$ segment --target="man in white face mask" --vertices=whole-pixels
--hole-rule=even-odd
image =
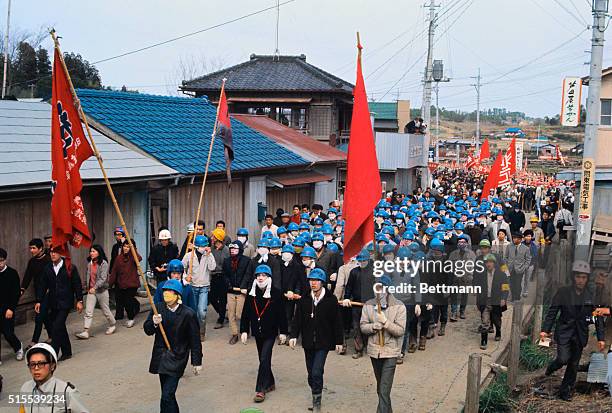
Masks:
[[[300,276],[303,266],[298,260],[294,259],[295,255],[295,248],[291,245],[286,245],[282,247],[281,258],[281,274],[283,298],[285,311],[288,322],[291,323],[293,318],[295,308],[295,304],[301,295],[302,285]]]
[[[265,238],[262,238],[257,245],[257,253],[255,257],[251,259],[250,274],[245,279],[241,286],[241,289],[250,289],[255,279],[255,274],[254,269],[263,264],[267,265],[271,268],[272,276],[271,276],[273,287],[281,291],[282,288],[281,283],[281,263],[280,254],[274,255],[270,254],[271,242],[278,244],[279,242],[278,238],[269,240]],[[277,250],[280,252],[280,245]]]
[[[237,240],[241,242],[243,246],[243,255],[249,258],[253,258],[257,254],[255,246],[249,242],[249,231],[245,228],[239,228],[237,232]]]
[[[320,233],[315,233],[312,237],[312,243],[313,247],[316,252],[316,262],[317,266],[321,268],[328,274],[332,275],[337,274],[338,268],[338,261],[335,254],[327,250],[327,249],[324,245],[324,235]],[[335,282],[335,275],[334,280]]]
[[[334,227],[337,223],[337,213],[338,213],[337,209],[332,207],[333,208],[329,208],[327,216],[327,218],[324,222],[324,224],[331,225],[329,226]]]

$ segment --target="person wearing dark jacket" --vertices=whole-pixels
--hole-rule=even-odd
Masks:
[[[76,299],[76,309],[80,314],[83,309],[83,303],[82,286],[80,277],[77,268],[73,265],[68,268],[61,254],[53,248],[50,253],[51,262],[45,268],[36,297],[35,312],[40,314],[41,308],[41,303],[46,299],[48,300],[49,312],[49,319],[52,324],[52,334],[51,332],[52,345],[57,354],[61,350],[62,355],[58,361],[66,360],[72,357],[72,350],[70,341],[66,326],[66,322],[69,312],[74,306]]]
[[[347,308],[352,307],[351,302],[357,302],[364,303],[368,300],[374,297],[373,284],[374,286],[373,263],[370,259],[369,252],[363,249],[357,257],[358,267],[353,268],[350,272],[349,276],[345,289],[344,298],[341,303],[343,307]],[[354,333],[354,339],[355,353],[352,358],[356,359],[362,357],[367,341],[367,337],[362,333],[360,328],[361,314],[361,307],[354,307],[352,310],[352,326]]]
[[[497,267],[497,257],[493,254],[487,254],[482,258],[485,263],[484,268],[476,266],[473,278],[473,285],[479,288],[480,293],[476,297],[476,303],[481,314],[481,324],[478,329],[481,334],[481,349],[486,349],[488,342],[488,335],[491,322],[495,327],[495,341],[501,340],[501,331],[502,315],[510,289],[507,275]]]
[[[178,246],[171,242],[171,235],[169,230],[165,229],[159,232],[159,243],[153,247],[148,259],[149,266],[153,272],[157,281],[162,281],[167,279],[167,266],[170,261],[178,258],[179,254]]]
[[[239,325],[243,311],[244,304],[245,300],[246,290],[241,290],[241,286],[244,280],[247,276],[250,264],[250,259],[243,255],[243,243],[237,240],[230,243],[228,247],[231,256],[225,259],[222,266],[224,279],[227,286],[227,301],[228,315],[231,333],[232,335],[229,342],[230,346],[238,342]]]
[[[180,379],[184,373],[190,356],[194,375],[199,375],[202,368],[202,345],[200,340],[199,323],[196,313],[190,308],[180,304],[179,300],[183,292],[181,283],[177,280],[168,280],[163,287],[163,297],[164,303],[155,304],[158,314],[151,310],[143,326],[145,334],[155,336],[149,370],[150,374],[158,374],[161,387],[160,413],[179,413],[179,407],[175,395]],[[167,348],[160,330],[160,324],[164,328],[171,350]]]
[[[516,233],[520,232],[525,225],[526,221],[524,212],[520,209],[520,205],[516,202],[515,204],[508,214],[509,222],[511,233]]]
[[[33,283],[34,291],[34,296],[39,287],[40,279],[43,274],[44,269],[50,261],[49,254],[45,253],[43,240],[36,238],[29,241],[29,249],[32,256],[29,261],[21,285],[21,295],[23,295],[29,287],[30,283]],[[46,300],[41,303],[41,308],[40,313],[35,315],[35,326],[30,345],[26,346],[26,350],[30,347],[39,342],[42,331],[43,324],[50,339],[52,327],[48,317],[48,304]]]
[[[281,264],[281,279],[283,298],[287,320],[289,324],[292,322],[295,311],[295,304],[298,298],[296,298],[302,294],[301,276],[300,272],[303,267],[295,258],[295,248],[290,244],[283,246],[281,254],[282,263]]]
[[[115,260],[120,253],[121,255],[121,249],[125,240],[125,233],[124,229],[120,226],[115,228],[114,233],[115,239],[116,241],[112,248],[111,253],[111,259],[109,265],[109,272],[111,271],[114,264]]]
[[[15,334],[14,329],[15,312],[20,297],[19,276],[16,270],[10,267],[6,263],[7,257],[7,253],[4,249],[0,248],[0,319],[1,333],[14,350],[18,361],[23,360],[24,350],[21,342]]]
[[[422,281],[430,286],[446,286],[454,284],[454,274],[444,270],[445,244],[435,237],[430,243],[430,250],[427,256],[426,269],[422,275]],[[436,328],[439,322],[438,336],[444,336],[446,325],[448,321],[448,309],[450,294],[446,293],[437,292],[430,294],[426,294],[428,301],[433,304],[430,323],[430,328],[426,339],[431,339],[435,337]]]
[[[583,261],[575,261],[572,268],[574,274],[573,285],[561,287],[554,296],[543,323],[540,335],[542,340],[550,337],[553,326],[559,315],[555,330],[555,340],[557,344],[557,357],[548,366],[545,374],[548,376],[566,364],[565,373],[559,389],[559,397],[566,401],[570,401],[576,378],[578,366],[583,350],[587,343],[589,334],[588,328],[595,306],[591,293],[586,286],[591,272],[589,264]],[[594,317],[599,351],[603,351],[605,344],[603,321],[602,317]]]
[[[109,287],[116,286],[117,313],[120,308],[123,315],[123,308],[127,312],[128,320],[126,324],[127,329],[133,327],[135,316],[139,313],[140,305],[136,297],[137,291],[140,286],[140,280],[137,266],[132,255],[127,239],[122,246],[122,253],[117,258],[109,278]],[[135,249],[136,247],[134,240],[131,241]],[[141,256],[137,253],[139,261],[142,260]]]
[[[282,290],[282,284],[280,266],[280,262],[276,258],[272,258],[270,254],[270,244],[268,239],[263,238],[259,240],[257,247],[257,255],[251,259],[249,270],[241,286],[241,289],[248,290],[252,284],[255,278],[255,269],[261,264],[268,265],[272,271],[272,284],[275,289]]]
[[[245,301],[240,322],[241,342],[246,345],[249,331],[256,341],[258,353],[259,364],[254,401],[259,403],[265,401],[265,394],[275,390],[275,380],[271,369],[272,353],[277,335],[281,344],[286,343],[288,327],[283,304],[281,292],[272,286],[272,271],[268,265],[259,265],[255,271],[256,277]]]
[[[308,382],[311,389],[313,406],[308,409],[317,412],[321,412],[321,400],[322,396],[324,368],[328,352],[334,350],[338,353],[342,352],[343,342],[343,331],[342,318],[336,297],[329,291],[324,288],[328,278],[321,268],[315,268],[307,275],[310,286],[310,292],[303,295],[297,304],[295,316],[291,325],[289,346],[294,350],[297,343],[297,339],[301,334],[308,376]]]

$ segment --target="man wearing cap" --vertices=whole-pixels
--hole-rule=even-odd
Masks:
[[[476,298],[476,302],[481,315],[481,324],[478,329],[481,335],[481,340],[480,349],[487,349],[488,339],[488,335],[491,324],[495,327],[495,341],[501,340],[501,336],[502,314],[506,305],[506,302],[509,291],[509,287],[506,274],[499,269],[497,265],[497,257],[493,254],[488,254],[483,257],[484,261],[484,266],[476,266],[474,277],[473,285],[479,289]]]
[[[393,411],[390,396],[397,360],[400,355],[406,323],[406,306],[385,289],[392,285],[392,280],[385,274],[375,283],[376,297],[369,300],[364,305],[361,313],[360,326],[362,333],[368,337],[367,352],[371,359],[377,385],[378,402],[377,413],[389,413]]]
[[[215,269],[216,263],[209,246],[208,238],[204,235],[196,235],[194,241],[195,249],[191,251],[183,257],[182,261],[186,275],[186,282],[191,283],[197,308],[197,314],[200,325],[200,331],[201,339],[204,341],[206,332],[206,319],[211,272]]]
[[[225,230],[218,228],[212,231],[211,240],[213,247],[211,252],[215,260],[216,264],[215,268],[211,274],[210,296],[209,300],[215,310],[218,314],[217,322],[214,328],[218,329],[223,327],[226,319],[227,295],[227,286],[223,274],[223,262],[230,256],[229,249],[224,243],[225,237]]]
[[[117,256],[121,254],[121,250],[124,242],[126,240],[124,228],[120,226],[116,226],[114,230],[115,243],[112,248],[111,253],[111,259],[109,265],[109,274],[111,270],[117,257]]]
[[[271,278],[272,272],[268,265],[262,264],[255,269],[255,278],[245,301],[240,322],[241,342],[246,345],[249,331],[256,341],[259,363],[254,402],[261,402],[265,401],[265,394],[275,390],[275,380],[271,369],[272,353],[276,337],[278,336],[280,345],[286,343],[288,331],[288,326],[282,299],[281,291],[273,287]]]
[[[194,375],[199,375],[202,368],[202,345],[200,339],[199,325],[197,317],[193,310],[181,304],[181,297],[183,290],[180,280],[171,279],[163,284],[163,303],[156,303],[157,315],[151,310],[143,326],[145,334],[149,336],[155,336],[149,369],[149,373],[159,375],[161,390],[160,413],[179,413],[179,408],[175,395],[180,379],[184,373],[189,358],[190,356]],[[160,325],[163,326],[171,349],[167,348],[162,335]]]
[[[239,327],[245,299],[246,290],[241,290],[242,281],[247,277],[250,264],[250,259],[244,256],[242,243],[238,239],[228,245],[230,256],[223,261],[223,275],[227,288],[227,308],[230,328],[232,336],[229,341],[230,346],[236,344],[239,339]]]
[[[312,395],[312,406],[308,409],[315,412],[321,412],[321,400],[322,396],[324,368],[328,352],[335,349],[338,353],[342,351],[343,337],[342,321],[337,300],[335,296],[325,289],[324,285],[328,281],[325,272],[319,268],[314,268],[308,275],[310,293],[302,295],[296,306],[296,312],[291,327],[289,345],[294,350],[297,343],[297,339],[301,334],[308,376],[308,381]]]
[[[557,357],[548,366],[545,373],[547,377],[565,365],[566,367],[565,373],[559,389],[559,396],[562,400],[571,401],[573,389],[576,379],[578,365],[584,348],[588,341],[590,320],[594,320],[598,344],[598,350],[603,352],[605,345],[603,317],[592,317],[595,306],[591,292],[586,287],[591,271],[589,264],[584,261],[577,260],[572,265],[573,278],[572,285],[561,287],[554,296],[543,323],[540,335],[541,339],[549,338],[556,320],[555,339],[557,346]]]
[[[171,242],[171,234],[169,230],[164,229],[159,232],[158,238],[159,243],[152,248],[148,261],[150,269],[152,269],[156,279],[159,282],[167,279],[167,265],[172,260],[178,258],[179,252],[177,245]]]
[[[512,301],[518,301],[522,297],[528,297],[528,285],[523,285],[523,280],[531,261],[531,253],[528,247],[522,243],[523,237],[520,232],[514,232],[512,235],[512,244],[507,247],[507,255],[506,262],[510,275],[510,282],[512,297]]]
[[[26,363],[32,378],[23,384],[20,390],[20,394],[24,396],[25,402],[20,404],[19,412],[48,413],[58,412],[89,413],[89,411],[82,403],[80,399],[80,394],[74,385],[54,377],[55,370],[57,369],[58,362],[57,355],[53,347],[45,343],[38,343],[31,347],[26,354]],[[37,403],[34,401],[42,396],[49,398],[49,403]]]
[[[62,355],[58,361],[66,360],[72,357],[72,350],[70,341],[66,326],[66,322],[69,312],[74,306],[76,299],[76,308],[79,313],[83,311],[83,303],[82,286],[80,277],[77,268],[72,264],[69,269],[60,253],[52,249],[50,256],[51,262],[45,267],[39,288],[36,295],[35,313],[39,313],[41,309],[41,303],[47,298],[49,306],[49,319],[52,324],[52,331],[51,338],[53,347],[57,354],[61,349]]]

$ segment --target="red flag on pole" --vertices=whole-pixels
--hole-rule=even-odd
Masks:
[[[471,153],[467,155],[466,169],[468,170],[473,168],[479,165],[479,161],[475,158],[473,157]]]
[[[488,139],[485,139],[485,140],[482,146],[481,147],[479,159],[481,163],[484,160],[490,158],[489,145]]]
[[[508,164],[510,168],[510,174],[513,175],[516,173],[517,162],[516,157],[516,140],[517,139],[513,138],[510,144],[506,153],[506,157]]]
[[[353,94],[354,98],[347,162],[347,177],[343,211],[345,224],[344,263],[348,262],[353,256],[357,255],[368,242],[373,241],[374,234],[373,221],[373,211],[381,196],[382,189],[371,122],[361,64],[361,53],[362,47],[358,39],[357,77]]]
[[[226,172],[229,184],[231,184],[231,163],[234,159],[234,155],[232,133],[230,117],[225,91],[223,86],[221,92],[219,103],[218,118],[218,134],[222,140],[224,146],[224,150],[226,163]]]
[[[93,151],[83,132],[81,121],[74,103],[69,83],[60,60],[59,52],[56,48],[54,59],[52,87],[51,155],[52,165],[52,190],[53,194],[51,204],[52,226],[52,240],[54,248],[64,255],[69,257],[68,243],[75,247],[89,247],[91,243],[91,238],[81,197],[82,182],[79,169],[82,163],[93,155]]]
[[[483,187],[481,195],[481,199],[487,198],[491,189],[496,189],[499,185],[500,176],[502,160],[503,156],[500,150],[494,163],[492,166],[486,181]]]

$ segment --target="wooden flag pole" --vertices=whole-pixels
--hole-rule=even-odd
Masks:
[[[210,162],[213,146],[216,135],[218,123],[218,118],[219,114],[220,104],[217,104],[216,116],[210,143],[206,165],[201,189],[199,199],[196,215],[194,222],[194,228],[193,239],[195,239],[195,233],[197,229],[197,223],[200,218],[201,211],[204,195],[207,178]],[[193,261],[195,254],[195,248],[194,248],[190,257],[189,267],[188,274],[188,278],[191,279],[193,270]],[[221,90],[221,97],[224,92],[224,88],[226,80],[225,77],[222,81]],[[189,248],[189,242],[187,246]]]
[[[158,312],[150,292],[146,278],[139,263],[138,257],[130,236],[128,228],[126,225],[113,190],[104,167],[102,158],[97,148],[87,121],[87,118],[83,110],[75,90],[63,57],[60,47],[59,42],[54,29],[50,29],[50,34],[54,42],[55,48],[57,49],[64,72],[67,77],[75,105],[85,126],[95,156],[97,160],[114,207],[124,231],[135,263],[139,274],[143,282],[153,313],[158,316]],[[167,348],[171,351],[171,347],[166,334],[163,324],[159,324],[159,328]]]

